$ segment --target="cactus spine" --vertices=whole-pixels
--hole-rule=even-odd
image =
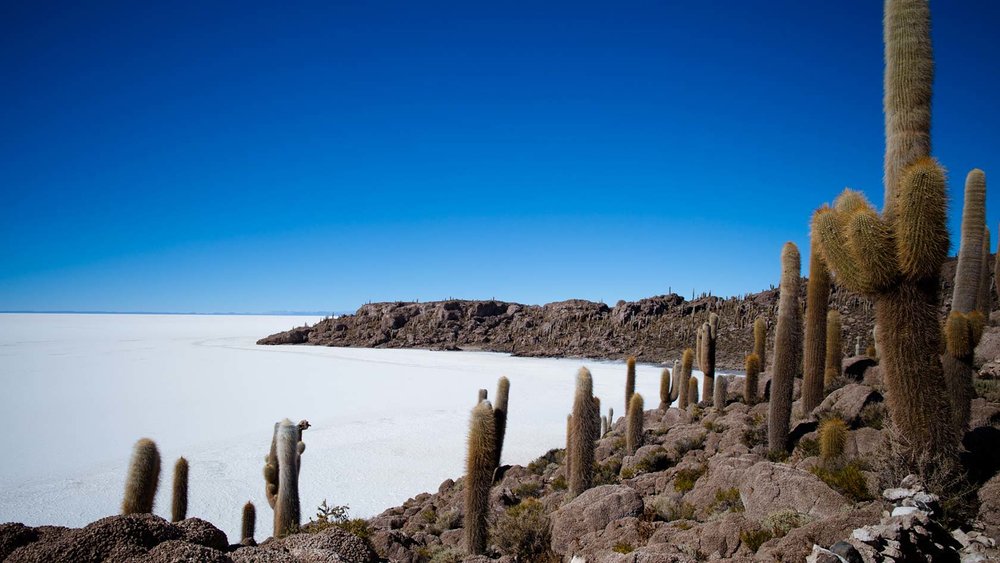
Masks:
[[[183,521],[186,517],[188,502],[188,461],[183,457],[181,457],[175,462],[172,494],[171,521],[176,522]]]
[[[681,366],[679,374],[679,407],[682,411],[687,408],[690,399],[689,382],[693,365],[693,361],[694,353],[692,349],[688,348],[683,352]]]
[[[469,430],[466,468],[464,529],[467,549],[470,554],[478,555],[484,553],[487,546],[487,519],[489,507],[489,493],[493,478],[496,455],[494,451],[496,443],[495,422],[493,408],[488,401],[481,401],[472,411]]]
[[[780,283],[778,317],[775,331],[770,399],[768,415],[768,444],[770,450],[775,452],[787,450],[787,446],[793,391],[793,381],[799,364],[801,325],[798,302],[800,275],[800,256],[797,247],[789,241],[784,246],[782,253],[782,274]]]
[[[707,401],[714,398],[714,386],[717,339],[717,334],[719,323],[719,318],[717,314],[711,313],[709,317],[709,321],[702,325],[701,336],[699,340],[698,357],[699,365],[704,374],[703,379],[701,396]]]
[[[826,335],[826,353],[824,379],[824,385],[828,386],[841,375],[842,365],[842,347],[841,338],[842,334],[841,317],[839,312],[835,309],[831,309],[828,314],[827,318]]]
[[[595,416],[594,405],[592,376],[587,368],[581,368],[578,374],[574,402],[570,436],[571,448],[571,463],[569,479],[569,492],[571,496],[577,496],[591,487],[593,478],[594,446],[595,437],[593,433],[595,425],[591,419]]]
[[[744,399],[747,405],[751,405],[755,404],[757,400],[758,380],[761,369],[761,363],[759,358],[755,352],[747,356],[745,363],[746,375],[744,382]]]
[[[501,377],[498,381],[497,387],[496,402],[494,409],[496,445],[494,449],[496,458],[494,468],[499,467],[501,460],[502,449],[503,450],[508,410],[508,403],[510,383],[507,377]]]
[[[680,367],[681,365],[679,360],[674,360],[671,372],[672,376],[668,406],[678,399],[682,388],[681,383],[681,374]]]
[[[244,545],[252,544],[254,539],[256,522],[256,510],[254,504],[249,500],[244,506],[242,512],[241,541]]]
[[[660,386],[660,402],[659,409],[662,410],[669,408],[670,402],[670,388],[671,376],[670,372],[666,367],[661,371]]]
[[[273,533],[274,537],[279,538],[298,531],[300,520],[300,505],[298,489],[298,480],[302,454],[306,446],[301,440],[301,432],[309,425],[305,420],[296,425],[286,418],[275,424],[270,453],[267,457],[264,472],[268,502],[274,510]]]
[[[824,462],[828,462],[839,457],[843,454],[848,430],[846,425],[842,419],[834,417],[824,420],[819,427],[820,449],[821,458]]]
[[[699,399],[698,383],[697,378],[693,377],[689,377],[688,386],[688,406],[697,406]]]
[[[124,497],[122,507],[122,514],[131,514],[152,513],[156,493],[158,485],[160,469],[160,457],[155,443],[147,438],[142,438],[135,444],[125,485]]]
[[[634,356],[630,356],[627,360],[627,368],[625,388],[625,407],[627,411],[631,398],[635,391],[636,365],[636,359]]]
[[[759,372],[763,372],[766,365],[766,351],[767,329],[765,320],[759,316],[754,323],[754,346],[753,353],[758,355],[760,367]]]
[[[643,428],[644,401],[641,395],[637,393],[631,397],[628,407],[627,416],[626,445],[627,455],[633,455],[638,448],[642,446]]]
[[[804,352],[803,363],[804,373],[802,389],[802,413],[807,416],[821,403],[823,398],[826,352],[827,313],[830,290],[830,280],[829,273],[820,251],[818,238],[814,232],[811,237],[810,250],[810,270],[807,288],[807,299],[804,329]]]
[[[965,186],[964,203],[961,227],[961,239],[953,289],[951,310],[961,313],[966,313],[976,309],[979,296],[983,269],[988,269],[983,260],[983,249],[985,222],[985,209],[986,189],[984,172],[975,168],[967,176]]]

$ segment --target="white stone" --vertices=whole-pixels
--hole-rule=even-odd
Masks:
[[[918,507],[906,506],[900,506],[894,508],[891,514],[892,517],[909,515],[919,511]]]

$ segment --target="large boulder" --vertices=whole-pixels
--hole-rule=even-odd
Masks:
[[[845,497],[832,489],[812,473],[781,464],[763,461],[749,468],[744,475],[739,487],[740,496],[746,511],[747,518],[761,522],[768,516],[779,512],[790,511],[816,518],[828,518],[839,514],[851,506],[851,502]]]
[[[170,540],[159,544],[150,550],[147,554],[135,558],[128,563],[233,563],[232,559],[224,552],[199,545],[177,540]]]
[[[846,358],[842,361],[842,372],[845,377],[858,381],[863,381],[865,371],[869,368],[878,365],[875,360],[867,356],[862,355],[860,356],[854,356]]]
[[[49,540],[42,539],[19,548],[9,555],[6,561],[12,563],[75,563],[83,561],[96,561],[119,562],[143,556],[152,548],[166,541],[182,539],[183,533],[178,527],[157,516],[148,514],[134,514],[107,517],[92,523],[83,528],[53,535]]]
[[[642,514],[644,506],[641,497],[631,488],[621,485],[606,485],[589,489],[571,501],[565,504],[551,515],[552,529],[552,550],[559,555],[570,554],[580,547],[579,539],[586,534],[604,530],[610,522],[629,517],[636,517]]]
[[[798,528],[794,528],[777,541],[767,542],[757,553],[757,560],[774,561],[802,561],[810,554],[813,545],[829,546],[850,535],[853,529],[878,521],[881,516],[882,506],[881,502],[872,502],[862,508],[853,510],[826,518],[814,520]]]
[[[984,485],[979,490],[978,495],[980,506],[978,518],[984,525],[986,534],[1000,545],[1000,474],[993,477]]]
[[[37,541],[39,537],[38,533],[32,528],[20,523],[6,523],[0,525],[0,561],[2,561],[16,549],[20,547]]]
[[[335,526],[331,526],[318,532],[294,534],[267,545],[273,545],[287,552],[303,563],[319,563],[332,560],[347,563],[378,563],[378,556],[368,544],[353,534]]]
[[[226,534],[207,521],[197,518],[189,518],[174,524],[181,530],[183,540],[187,542],[224,552],[228,550],[228,540]]]
[[[861,423],[861,412],[867,405],[883,401],[882,395],[867,385],[852,383],[838,389],[829,394],[817,408],[814,412],[818,413],[829,412],[841,417],[849,426],[856,427]]]

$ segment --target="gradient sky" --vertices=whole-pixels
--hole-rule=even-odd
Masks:
[[[880,207],[883,145],[881,2],[734,1],[613,3],[461,2],[4,2],[0,13],[0,310],[233,311],[348,311],[367,301],[491,297],[534,304],[577,297],[613,303],[673,291],[735,295],[777,284],[781,243],[793,239],[806,254],[811,211],[847,186],[863,190]],[[967,170],[980,166],[995,181],[987,206],[991,229],[1000,222],[1000,62],[1000,2],[932,1],[937,70],[932,151],[950,172],[952,233],[960,222],[961,190]]]

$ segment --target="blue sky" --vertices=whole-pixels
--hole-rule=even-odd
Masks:
[[[729,295],[758,290],[778,281],[781,244],[793,239],[805,253],[810,212],[848,186],[863,190],[880,206],[883,156],[881,2],[855,0],[836,3],[789,1],[762,2],[506,3],[450,2],[143,3],[6,2],[0,8],[0,266],[0,310],[235,311],[352,310],[365,301],[489,297],[532,303],[577,298],[614,302],[673,291]],[[967,170],[980,166],[990,182],[1000,173],[1000,36],[992,27],[1000,17],[1000,2],[932,2],[937,70],[932,151],[949,170],[953,229],[960,221],[961,189]],[[990,194],[987,205],[991,229],[1000,222],[1000,198]]]

